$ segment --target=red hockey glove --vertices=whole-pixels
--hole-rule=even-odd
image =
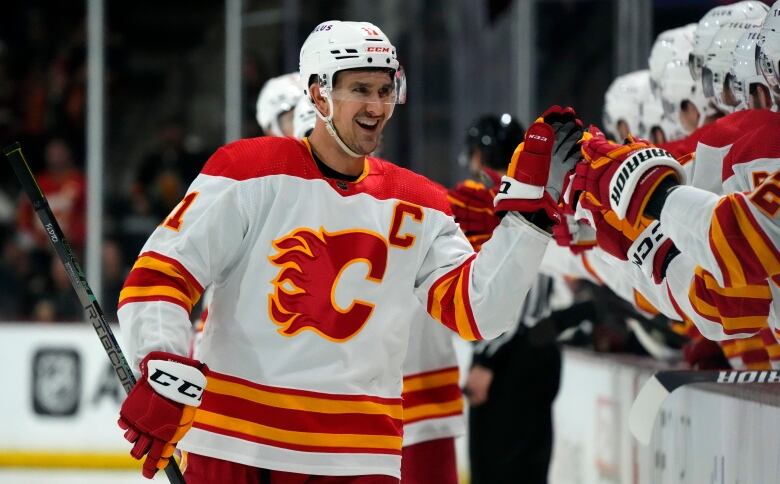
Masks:
[[[647,227],[652,220],[645,216],[645,208],[656,190],[662,183],[675,185],[685,183],[685,176],[682,167],[674,158],[672,154],[647,142],[629,137],[625,146],[608,141],[600,131],[592,127],[590,131],[591,137],[582,142],[582,154],[584,159],[577,167],[577,174],[573,190],[585,192],[579,200],[587,208],[594,210],[608,210],[615,213],[618,220],[626,222],[635,235]],[[616,224],[616,228],[625,232],[625,224]],[[632,240],[636,237],[626,233]]]
[[[553,222],[560,222],[561,218],[558,205],[566,176],[574,167],[581,156],[578,145],[582,135],[582,124],[571,107],[563,108],[556,105],[546,110],[526,132],[524,141],[515,150],[506,174],[502,179],[501,186],[495,200],[496,212],[517,211],[529,214],[543,211]]]
[[[166,467],[178,441],[183,437],[192,425],[196,409],[200,404],[206,382],[207,366],[196,360],[164,352],[152,352],[145,357],[141,364],[141,377],[128,395],[120,410],[119,426],[126,431],[124,437],[134,445],[130,453],[134,458],[139,459],[146,455],[142,471],[144,477],[151,479],[158,470]]]
[[[553,236],[557,244],[560,246],[568,247],[572,253],[579,254],[593,248],[597,243],[595,230],[590,224],[583,220],[576,220],[574,215],[564,213],[562,222],[553,226]]]
[[[489,239],[496,226],[500,223],[500,219],[495,213],[493,202],[495,191],[478,182],[467,180],[448,191],[448,198],[456,221],[477,252],[483,243]],[[497,177],[494,182],[498,183]]]
[[[692,369],[704,370],[725,369],[730,368],[730,365],[718,343],[707,339],[700,335],[693,338],[684,345],[682,349],[684,359]]]

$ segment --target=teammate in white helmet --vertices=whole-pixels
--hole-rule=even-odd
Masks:
[[[757,42],[760,36],[761,27],[752,27],[745,32],[737,43],[734,53],[734,60],[730,72],[731,81],[726,88],[730,91],[727,95],[737,100],[739,104],[736,109],[769,109],[772,105],[772,99],[769,86],[762,73],[756,56],[757,48]]]
[[[757,8],[752,11],[756,16],[753,20],[724,23],[716,34],[707,50],[703,68],[701,80],[705,97],[720,111],[726,113],[734,112],[735,108],[739,105],[739,100],[731,94],[730,85],[732,81],[731,76],[731,71],[734,61],[734,55],[739,39],[752,27],[760,27],[766,13],[761,8]]]
[[[645,70],[640,70],[617,77],[610,85],[604,95],[603,119],[604,127],[615,139],[624,140],[630,133],[638,133],[640,129],[640,123],[641,105],[644,93],[649,87],[649,72]]]
[[[256,105],[256,119],[264,134],[271,136],[293,136],[293,110],[298,102],[303,96],[303,91],[301,87],[299,74],[295,72],[273,78],[267,81],[259,93]]]
[[[756,48],[756,60],[768,85],[775,104],[774,109],[777,111],[780,105],[780,6],[776,2],[771,8],[762,26]]]
[[[576,161],[582,130],[572,109],[550,108],[526,133],[525,143],[517,148],[495,200],[496,210],[506,215],[477,256],[451,216],[445,192],[425,178],[370,156],[396,104],[405,101],[405,81],[394,47],[378,27],[366,22],[327,21],[317,26],[304,43],[300,57],[301,78],[319,116],[309,139],[259,137],[231,142],[212,155],[182,201],[148,239],[121,292],[118,312],[126,355],[141,376],[120,409],[120,423],[147,478],[166,465],[177,443],[188,453],[185,477],[189,484],[212,482],[295,482],[399,483],[402,440],[402,367],[412,317],[409,302],[415,296],[431,317],[466,339],[494,338],[514,325],[546,249],[552,224],[560,219],[559,200],[564,178]],[[186,358],[192,307],[209,284],[215,288],[200,349],[202,361]]]
[[[648,60],[649,72],[650,92],[645,94],[642,106],[642,124],[645,129],[639,131],[639,136],[648,139],[656,144],[674,141],[685,137],[685,132],[676,111],[671,111],[667,114],[664,110],[661,88],[661,83],[665,69],[670,63],[683,61],[687,59],[693,43],[693,34],[697,26],[696,22],[685,26],[667,30],[658,35],[654,43]]]
[[[696,80],[701,79],[707,49],[721,26],[727,22],[748,20],[756,18],[756,12],[766,12],[766,5],[761,2],[753,0],[747,0],[728,5],[719,6],[712,9],[699,21],[693,37],[693,48],[689,56],[689,65],[691,76]]]
[[[307,97],[301,96],[293,111],[293,136],[297,138],[301,139],[310,135],[314,128],[316,119],[317,117],[315,109]]]
[[[663,73],[667,65],[671,62],[678,60],[687,60],[693,45],[693,36],[698,24],[692,23],[685,26],[671,29],[664,31],[658,35],[652,47],[648,60],[650,83],[654,93],[660,96],[660,84]]]

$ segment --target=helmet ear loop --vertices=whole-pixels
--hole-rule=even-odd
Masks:
[[[333,137],[341,149],[350,156],[357,158],[363,156],[349,148],[341,138],[333,122],[334,109],[332,97],[327,95],[322,96],[327,99],[329,110],[329,114],[327,117],[317,110],[317,114],[323,121],[329,134]]]

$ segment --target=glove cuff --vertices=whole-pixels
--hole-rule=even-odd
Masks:
[[[675,171],[680,183],[685,183],[685,174],[681,166],[670,152],[659,148],[651,147],[639,150],[624,159],[611,177],[608,188],[610,207],[617,215],[619,219],[625,219],[632,199],[632,195],[642,179],[649,171],[657,167],[668,167]]]
[[[530,200],[541,199],[545,193],[545,189],[544,185],[535,185],[523,182],[510,176],[504,175],[501,179],[499,190],[494,199],[494,205],[497,206],[500,201],[514,199],[525,199]]]
[[[201,403],[203,392],[206,386],[206,374],[209,368],[204,364],[196,360],[165,352],[151,352],[144,359],[141,366],[142,376],[156,393],[172,401],[193,407],[198,407]]]
[[[628,249],[628,258],[631,262],[639,267],[644,275],[653,279],[656,284],[660,284],[663,280],[665,269],[668,265],[667,259],[667,255],[675,249],[673,241],[661,230],[660,222],[654,221],[637,237]]]

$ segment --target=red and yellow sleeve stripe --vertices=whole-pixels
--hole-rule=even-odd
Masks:
[[[780,368],[780,346],[775,335],[775,331],[769,328],[765,328],[759,333],[762,340],[771,365],[775,369]]]
[[[724,354],[734,367],[752,370],[764,370],[771,369],[770,361],[766,347],[761,333],[749,337],[721,342],[721,346],[724,352]]]
[[[476,255],[472,255],[467,261],[439,278],[432,286],[429,291],[428,298],[427,311],[432,317],[459,334],[463,338],[467,340],[475,340],[482,339],[472,312],[469,296],[469,282],[471,266]]]
[[[152,251],[140,254],[127,278],[120,295],[118,308],[128,303],[148,301],[166,301],[180,306],[190,313],[202,294],[203,288],[191,274],[179,261]]]
[[[635,289],[633,291],[634,299],[634,303],[635,307],[654,317],[661,313],[645,296]]]
[[[408,424],[421,421],[463,414],[463,399],[459,384],[459,371],[457,366],[449,368],[405,376],[403,382],[403,424]]]
[[[769,313],[772,303],[772,296],[766,281],[761,284],[744,285],[740,287],[720,287],[718,283],[710,273],[698,266],[689,293],[689,300],[695,312],[700,316],[721,325],[725,334],[734,335],[752,335],[767,327]]]
[[[196,412],[193,427],[210,432],[253,442],[297,451],[327,453],[371,453],[400,455],[402,444],[402,420],[403,410],[400,398],[385,398],[372,396],[332,394],[264,385],[211,371],[201,405]]]
[[[709,233],[709,244],[724,278],[725,286],[734,287],[754,283],[759,283],[772,275],[780,272],[780,252],[762,229],[751,212],[742,194],[731,194],[720,201],[715,209]]]
[[[467,239],[472,246],[475,252],[480,252],[482,245],[490,239],[493,233],[490,234],[483,234],[467,235]]]

